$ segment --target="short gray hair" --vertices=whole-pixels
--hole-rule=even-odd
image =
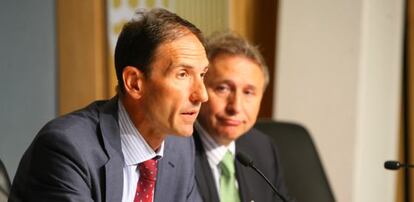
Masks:
[[[236,56],[243,56],[248,58],[258,64],[262,71],[264,75],[265,81],[265,89],[269,82],[269,71],[265,61],[263,57],[257,47],[252,45],[248,41],[237,34],[229,31],[223,32],[217,32],[208,37],[206,43],[206,48],[208,59],[211,61],[215,59],[218,55],[225,54]]]

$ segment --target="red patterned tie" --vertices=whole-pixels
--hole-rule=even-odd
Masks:
[[[135,197],[134,202],[153,202],[153,195],[156,181],[157,169],[157,162],[155,159],[151,159],[141,163],[138,165],[139,171],[139,181],[138,181],[136,193]]]

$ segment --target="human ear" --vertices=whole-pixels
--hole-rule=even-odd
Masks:
[[[139,99],[142,95],[143,91],[143,82],[144,76],[142,72],[137,68],[132,66],[128,66],[124,68],[122,75],[124,84],[125,92],[130,96],[135,99]]]

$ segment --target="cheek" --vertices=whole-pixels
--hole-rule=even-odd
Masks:
[[[174,88],[168,88],[165,87],[153,88],[149,93],[150,100],[148,100],[148,105],[150,105],[153,112],[154,113],[156,113],[165,118],[167,118],[171,121],[177,117],[175,115],[179,113],[181,108],[184,106],[183,102],[184,104],[183,92],[180,91]]]
[[[205,106],[208,110],[210,114],[210,116],[215,116],[213,115],[225,113],[224,111],[225,111],[226,104],[224,100],[223,99],[212,96],[211,96],[205,105]]]
[[[208,101],[206,102],[201,105],[200,111],[200,115],[199,113],[200,118],[205,120],[206,119],[211,119],[208,117],[213,116],[213,114],[212,107],[210,101]]]
[[[258,115],[260,108],[260,101],[256,101],[251,103],[246,104],[245,110],[246,114],[249,118],[250,119],[254,121],[255,121]]]
[[[217,109],[217,107],[214,102],[213,103],[211,99],[208,99],[210,100],[206,102],[201,105],[200,113],[199,116],[199,120],[201,120],[205,125],[209,125],[211,127],[215,125],[216,125],[216,115],[220,113]]]

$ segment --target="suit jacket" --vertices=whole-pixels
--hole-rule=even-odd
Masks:
[[[69,114],[51,121],[43,127],[23,156],[13,182],[9,201],[94,201],[121,202],[123,190],[123,172],[124,160],[122,151],[118,121],[118,113],[117,96],[109,101],[98,101],[81,110]],[[165,140],[164,156],[158,162],[158,173],[154,197],[154,201],[200,201],[194,178],[194,146],[192,138],[169,136]]]
[[[279,192],[289,200],[286,187],[283,179],[276,147],[268,137],[261,132],[255,129],[252,129],[235,141],[237,153],[239,151],[246,154],[252,158],[256,167],[263,172],[265,176],[269,179]],[[238,181],[240,198],[244,202],[249,202],[253,201],[258,202],[268,202],[282,201],[273,192],[273,191],[261,176],[252,169],[244,166],[236,160],[235,164],[236,168],[236,176]],[[197,131],[193,134],[196,146],[196,182],[203,201],[210,202],[219,202],[219,197],[210,166],[198,132]]]

